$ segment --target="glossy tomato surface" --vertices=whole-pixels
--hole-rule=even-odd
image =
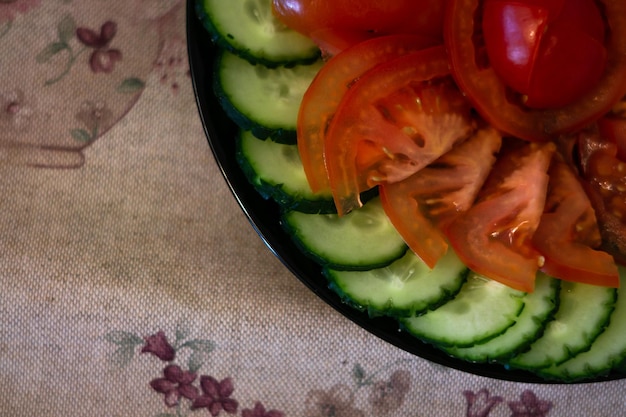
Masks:
[[[456,218],[448,227],[446,233],[452,246],[461,259],[470,269],[513,288],[526,292],[533,291],[536,274],[542,263],[541,256],[532,243],[532,238],[538,226],[544,207],[548,183],[548,169],[556,147],[551,143],[542,144],[532,143],[513,144],[509,141],[506,148],[501,153],[485,184],[481,189],[476,202],[470,209]]]
[[[619,274],[613,257],[606,252],[599,250],[602,241],[595,213],[590,201],[576,174],[566,162],[559,158],[555,158],[549,170],[549,180],[546,204],[538,227],[533,237],[533,244],[545,259],[541,270],[549,275],[564,280],[613,287],[619,287]]]
[[[316,0],[273,0],[273,9],[276,16],[288,26],[312,38],[328,49],[340,49],[370,37],[384,35],[402,33],[414,33],[442,39],[443,27],[443,19],[446,1],[438,0],[375,0],[371,1],[343,0],[324,1]]]
[[[605,38],[607,30],[604,19],[595,0],[552,0],[548,1],[526,0],[485,0],[482,8],[482,28],[485,45],[490,64],[505,84],[523,96],[525,105],[534,108],[554,108],[566,105],[578,99],[596,85],[604,72],[606,65],[606,55]]]

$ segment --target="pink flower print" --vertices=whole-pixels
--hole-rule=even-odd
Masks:
[[[306,409],[305,416],[308,417],[363,417],[364,413],[359,409],[354,407],[354,392],[347,386],[340,384],[332,387],[329,391],[315,390],[309,392],[305,405]]]
[[[122,53],[117,49],[110,48],[109,45],[117,32],[117,24],[112,21],[107,21],[100,27],[100,34],[90,28],[82,27],[77,28],[76,33],[78,40],[86,46],[94,49],[90,57],[89,62],[91,70],[95,73],[109,73],[113,71],[116,62],[122,59]]]
[[[152,380],[150,385],[155,391],[164,395],[164,402],[169,407],[173,407],[177,405],[182,397],[192,400],[196,399],[199,394],[196,387],[192,385],[198,375],[188,371],[183,371],[178,365],[169,365],[164,368],[163,373],[164,377]]]
[[[493,407],[503,401],[502,397],[496,396],[490,396],[488,389],[483,389],[476,393],[469,391],[464,391],[463,393],[467,401],[467,410],[466,417],[487,417]]]
[[[552,403],[548,401],[539,400],[533,392],[529,390],[525,390],[520,397],[520,401],[512,401],[508,403],[510,410],[511,408],[512,413],[511,417],[546,417],[552,407]]]
[[[0,22],[12,21],[17,14],[22,14],[40,5],[41,0],[0,0]]]
[[[242,410],[241,416],[244,417],[284,417],[284,413],[276,410],[271,410],[267,411],[261,402],[256,402],[253,409],[246,409]]]
[[[26,101],[22,90],[17,89],[3,92],[0,92],[0,125],[3,129],[17,131],[22,130],[28,126],[33,111]]]
[[[214,377],[202,375],[200,379],[200,384],[203,394],[197,397],[192,404],[191,409],[207,408],[213,417],[218,416],[222,410],[228,413],[232,414],[236,412],[238,407],[238,402],[230,397],[234,391],[234,386],[231,379],[227,378],[219,382]]]
[[[167,362],[172,361],[175,357],[175,350],[169,343],[163,331],[160,331],[155,334],[150,336],[144,337],[146,343],[141,350],[141,353],[150,353],[154,355],[163,361]]]

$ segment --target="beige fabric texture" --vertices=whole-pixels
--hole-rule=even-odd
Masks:
[[[301,284],[261,242],[226,186],[205,138],[189,79],[185,43],[185,3],[180,0],[18,0],[0,3],[0,344],[0,417],[33,416],[204,416],[208,415],[275,416],[404,416],[408,417],[471,416],[626,416],[625,381],[578,385],[535,385],[494,380],[444,368],[397,349],[348,321]],[[151,336],[176,352],[165,360],[150,352],[141,353]],[[196,379],[173,383],[173,373],[192,369]],[[190,406],[196,394],[205,398],[207,408]],[[164,368],[169,365],[170,384],[165,384]],[[115,22],[117,31],[111,31],[105,22]]]

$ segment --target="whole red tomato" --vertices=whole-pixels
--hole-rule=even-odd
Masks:
[[[619,0],[448,0],[444,25],[444,39],[449,55],[452,71],[459,88],[466,94],[479,114],[495,127],[511,136],[533,141],[552,140],[556,135],[575,131],[595,121],[612,108],[626,93],[626,2]]]
[[[571,103],[595,86],[604,73],[607,61],[607,51],[605,47],[606,25],[598,5],[592,0],[485,0],[482,15],[482,26],[485,44],[491,65],[508,86],[525,96],[525,104],[530,107],[541,108],[555,108]]]

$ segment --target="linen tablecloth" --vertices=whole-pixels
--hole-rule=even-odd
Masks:
[[[525,384],[485,378],[442,367],[409,354],[373,336],[332,309],[297,280],[263,244],[232,197],[207,144],[194,99],[188,64],[185,34],[185,5],[183,0],[0,0],[0,416],[183,416],[232,415],[250,417],[456,416],[460,417],[533,416],[626,416],[626,381],[576,385]]]

